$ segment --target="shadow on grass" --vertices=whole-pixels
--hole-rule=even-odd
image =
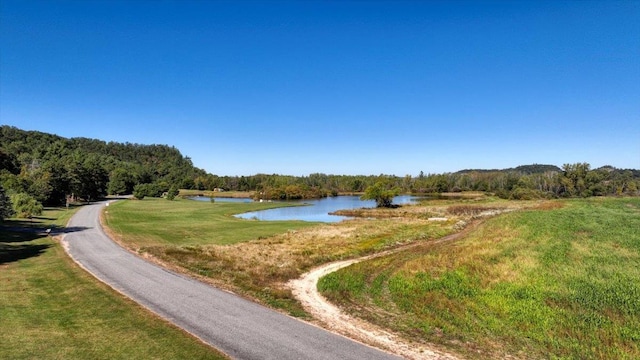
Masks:
[[[41,255],[45,250],[51,246],[50,244],[30,244],[28,243],[47,236],[33,231],[9,231],[5,228],[0,228],[0,265]]]
[[[45,252],[52,245],[48,244],[31,244],[9,245],[0,242],[0,265],[21,260],[38,256]]]
[[[52,244],[32,244],[33,241],[48,237],[47,229],[40,227],[25,227],[17,226],[17,222],[13,222],[8,226],[0,226],[0,265],[25,259],[38,256],[45,252]],[[50,227],[50,234],[54,235],[82,231],[87,229],[87,227]]]
[[[11,219],[5,220],[2,224],[3,227],[10,228],[18,228],[29,229],[40,228],[43,226],[41,222],[36,219],[38,218],[33,218],[31,219]],[[26,229],[21,231],[27,231]]]
[[[46,236],[46,234],[33,231],[22,231],[14,229],[9,229],[0,227],[0,246],[6,244],[32,241]]]
[[[38,236],[38,237],[50,235],[56,235],[77,232],[89,229],[89,227],[76,226],[74,227],[64,227],[52,226],[47,228],[43,227],[36,227],[20,226],[15,222],[8,226],[0,226],[0,243],[5,242],[14,242],[31,241],[29,240],[20,240],[22,237],[17,234],[33,234]],[[18,239],[16,240],[10,240],[12,239]]]

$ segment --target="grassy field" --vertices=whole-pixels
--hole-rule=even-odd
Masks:
[[[161,320],[105,286],[77,267],[66,255],[58,242],[51,238],[31,232],[14,231],[16,227],[59,227],[65,224],[74,211],[61,209],[47,209],[43,215],[31,221],[9,220],[2,225],[12,228],[0,228],[0,344],[0,359],[135,359],[221,359],[226,358],[191,336]]]
[[[296,316],[307,316],[284,284],[289,280],[298,277],[310,268],[330,261],[360,256],[418,241],[438,238],[453,231],[454,222],[430,223],[424,219],[431,213],[427,208],[417,207],[395,209],[394,215],[379,213],[386,217],[377,221],[355,220],[334,224],[315,224],[303,222],[265,222],[235,219],[229,214],[275,206],[275,203],[256,203],[248,204],[236,203],[152,200],[124,201],[113,204],[105,218],[105,222],[120,241],[146,255],[150,255],[166,264],[203,277],[206,281],[252,298]],[[404,219],[393,218],[403,213]]]
[[[180,199],[172,201],[155,198],[148,198],[143,200],[129,200],[112,203],[104,219],[105,224],[116,234],[126,234],[126,242],[136,248],[142,248],[150,246],[215,244],[224,245],[247,241],[252,239],[269,237],[276,234],[314,225],[310,223],[299,221],[273,222],[263,222],[239,219],[232,216],[234,214],[284,206],[282,203],[236,203],[219,201],[214,203]]]
[[[179,196],[184,198],[200,196],[219,198],[251,198],[255,192],[251,191],[217,191],[201,190],[179,189]]]
[[[384,326],[390,327],[417,341],[426,341],[456,350],[471,358],[504,358],[507,354],[520,358],[590,359],[640,359],[640,199],[604,199],[594,198],[559,202],[549,202],[537,208],[507,214],[488,220],[461,240],[434,245],[427,243],[411,250],[354,265],[327,276],[320,281],[319,288],[326,296],[345,307],[350,312]]]

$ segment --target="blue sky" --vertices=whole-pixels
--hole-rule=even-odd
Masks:
[[[197,166],[217,175],[249,175],[259,173],[302,175],[317,172],[332,174],[407,174],[451,172],[468,168],[504,168],[533,163],[554,164],[589,162],[594,168],[607,164],[622,168],[640,168],[640,1],[442,1],[394,2],[282,1],[1,1],[0,6],[0,123],[64,136],[97,138],[107,141],[174,145]]]

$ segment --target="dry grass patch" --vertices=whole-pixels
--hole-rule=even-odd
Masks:
[[[538,210],[551,210],[563,208],[565,206],[566,202],[561,201],[557,200],[553,200],[549,201],[544,201],[540,203],[533,207],[533,209]]]
[[[505,208],[489,206],[473,205],[468,205],[459,205],[449,206],[447,209],[447,213],[452,215],[459,216],[476,216],[484,212],[490,211],[501,210]]]
[[[466,191],[464,192],[456,192],[442,193],[438,194],[438,197],[442,199],[472,199],[476,200],[481,199],[485,199],[487,195],[483,192],[473,191]]]
[[[337,215],[358,218],[382,219],[403,218],[426,219],[430,217],[438,216],[442,214],[442,206],[437,206],[429,207],[417,205],[403,205],[396,208],[366,208],[343,210],[341,210],[331,213]]]
[[[173,247],[149,247],[142,250],[174,265],[203,276],[210,282],[236,292],[242,293],[273,306],[286,309],[294,315],[303,315],[303,312],[285,285],[290,280],[296,278],[313,267],[328,262],[361,256],[422,240],[439,238],[451,232],[453,227],[451,223],[431,223],[423,220],[411,219],[378,220],[374,221],[360,219],[334,224],[327,224],[291,231],[264,239],[255,240],[226,246],[212,245]]]

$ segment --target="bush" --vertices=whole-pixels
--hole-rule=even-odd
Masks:
[[[532,189],[518,187],[511,191],[509,198],[515,200],[529,200],[549,198],[547,194],[541,191]]]
[[[19,218],[30,218],[33,216],[42,215],[43,207],[41,203],[31,196],[25,193],[17,193],[12,195],[11,196],[11,202],[13,205],[13,209]]]
[[[145,197],[161,197],[162,193],[166,191],[166,184],[162,183],[161,184],[155,183],[151,184],[149,183],[147,184],[139,184],[134,187],[133,194],[135,198],[141,200]]]
[[[136,199],[141,200],[146,196],[146,189],[145,185],[148,185],[146,184],[138,184],[136,185],[135,185],[133,190],[133,194]]]
[[[178,189],[176,186],[172,186],[167,193],[166,199],[172,201],[170,200],[174,200],[177,195],[179,194],[179,190]]]

